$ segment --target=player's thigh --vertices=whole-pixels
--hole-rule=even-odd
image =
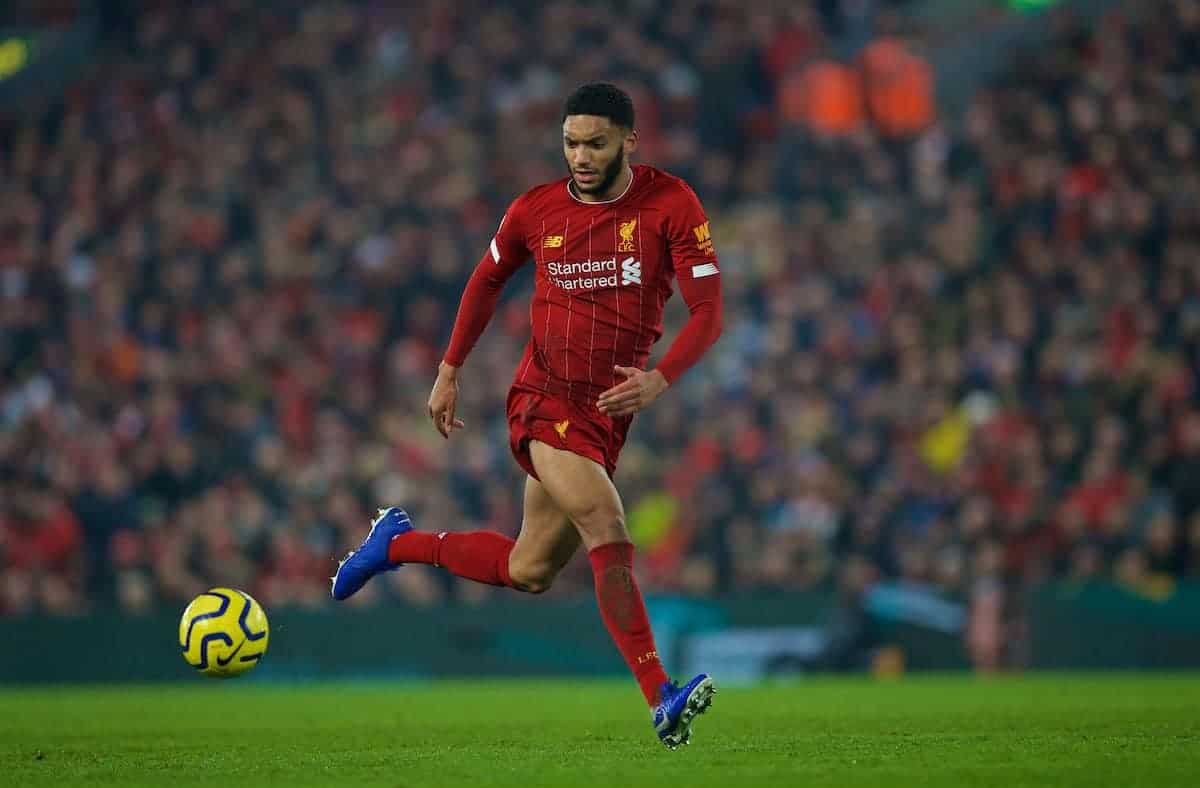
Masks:
[[[570,520],[553,500],[540,482],[532,477],[527,477],[525,485],[522,527],[509,559],[510,573],[516,572],[515,580],[522,577],[532,580],[552,580],[554,575],[565,566],[578,549],[581,542],[578,532]]]
[[[587,549],[616,541],[628,541],[623,506],[618,493],[603,467],[595,461],[568,451],[554,448],[540,441],[534,440],[529,445],[530,455],[543,487],[557,506],[573,523]]]

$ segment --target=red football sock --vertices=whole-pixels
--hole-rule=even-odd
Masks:
[[[625,541],[598,546],[588,552],[593,571],[596,595],[601,615],[610,634],[636,679],[648,703],[653,706],[660,702],[659,692],[661,685],[669,680],[656,649],[643,599],[633,574],[633,545]]]
[[[513,540],[497,532],[485,531],[432,533],[413,530],[393,537],[388,546],[388,559],[394,563],[419,563],[444,567],[454,575],[490,585],[513,587],[508,568],[509,555],[515,544]]]

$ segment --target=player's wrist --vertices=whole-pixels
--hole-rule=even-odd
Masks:
[[[455,380],[456,378],[459,367],[451,364],[444,360],[439,364],[438,371],[438,376],[450,380]]]

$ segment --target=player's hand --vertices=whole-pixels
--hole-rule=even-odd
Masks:
[[[448,439],[453,429],[463,429],[466,423],[455,417],[455,413],[458,394],[457,369],[442,362],[428,402],[427,412],[435,427],[443,437]]]
[[[626,380],[600,394],[597,405],[601,412],[614,417],[630,416],[653,403],[670,385],[659,370],[645,371],[629,367],[615,366],[614,371]]]

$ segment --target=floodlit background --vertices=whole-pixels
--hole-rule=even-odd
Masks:
[[[727,295],[726,332],[706,360],[637,420],[617,473],[659,642],[673,671],[706,668],[735,681],[802,671],[1200,665],[1200,3],[947,0],[628,0],[624,2],[333,2],[16,0],[0,9],[0,617],[0,680],[191,678],[174,645],[174,622],[191,596],[215,584],[244,588],[262,602],[275,628],[259,677],[622,673],[593,608],[587,561],[576,562],[547,596],[531,599],[408,566],[338,608],[328,597],[334,559],[359,542],[377,506],[403,504],[422,529],[519,529],[521,475],[507,448],[502,401],[527,334],[528,270],[517,280],[463,374],[465,431],[443,443],[422,412],[464,283],[510,200],[529,186],[565,175],[557,128],[562,97],[579,82],[609,77],[634,94],[642,143],[638,159],[687,178],[708,208]]]

